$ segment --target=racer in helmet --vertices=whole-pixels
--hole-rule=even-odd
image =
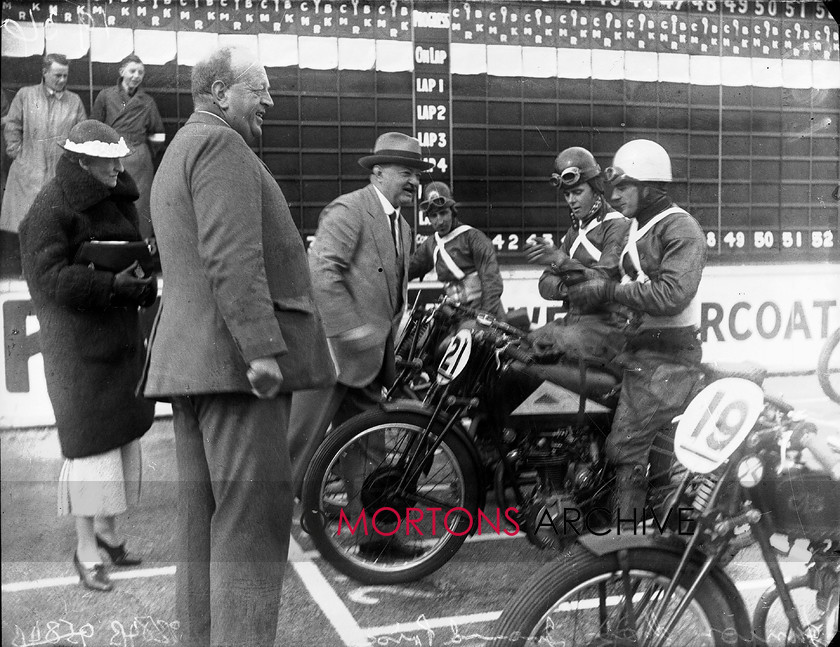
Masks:
[[[539,295],[548,300],[565,300],[569,284],[589,279],[601,278],[615,281],[619,280],[618,262],[630,221],[611,207],[606,198],[600,167],[591,153],[581,146],[564,149],[556,158],[550,182],[562,192],[570,209],[572,222],[558,249],[547,239],[539,238],[526,250],[529,263],[548,265],[539,280]],[[531,340],[538,349],[556,348],[563,355],[562,360],[579,359],[608,364],[622,347],[624,342],[622,330],[627,321],[627,310],[615,302],[584,307],[570,305],[567,315],[531,333]]]
[[[444,183],[435,180],[425,187],[420,207],[436,232],[417,247],[409,262],[409,280],[423,277],[434,268],[440,281],[444,282],[445,293],[464,305],[503,318],[505,314],[501,301],[503,283],[494,247],[488,237],[478,230],[459,221],[457,217],[456,203],[449,187]]]
[[[621,281],[597,277],[568,288],[571,303],[584,308],[619,303],[632,311],[631,321],[626,330],[627,344],[618,360],[624,368],[620,398],[606,447],[607,457],[616,467],[617,483],[614,504],[618,522],[640,520],[647,492],[649,463],[652,477],[669,465],[674,431],[671,420],[682,411],[701,386],[700,304],[698,290],[706,258],[706,241],[700,226],[694,218],[675,204],[665,190],[672,177],[670,157],[661,145],[645,138],[625,143],[615,154],[612,166],[606,169],[604,177],[613,187],[612,202],[631,222],[627,241],[620,255],[619,266]]]

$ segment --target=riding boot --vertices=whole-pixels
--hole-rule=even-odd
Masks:
[[[647,479],[644,466],[636,464],[623,464],[616,467],[616,484],[613,502],[613,515],[617,528],[633,528],[643,521],[647,492]]]

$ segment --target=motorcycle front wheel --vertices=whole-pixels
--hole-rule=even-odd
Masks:
[[[634,549],[627,551],[627,578],[618,562],[617,554],[596,556],[577,543],[562,558],[541,568],[522,586],[508,604],[491,632],[494,647],[535,647],[539,645],[563,645],[569,647],[620,647],[659,644],[670,647],[699,647],[748,646],[751,640],[749,618],[735,618],[723,593],[707,579],[702,583],[688,607],[678,615],[674,613],[677,602],[690,585],[687,578],[679,584],[658,621],[653,618],[679,561],[679,556],[652,549]],[[660,643],[664,629],[671,619],[676,623]]]
[[[313,458],[304,480],[302,492],[302,525],[323,557],[338,570],[356,580],[368,584],[394,584],[414,581],[436,571],[454,555],[465,540],[473,524],[479,497],[479,486],[476,468],[470,452],[459,436],[449,432],[436,449],[432,449],[433,442],[442,432],[442,425],[436,422],[429,429],[430,417],[424,413],[374,410],[356,416],[328,434]]]

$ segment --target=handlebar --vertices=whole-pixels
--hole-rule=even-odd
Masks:
[[[805,422],[795,430],[791,439],[791,445],[807,448],[821,465],[827,470],[831,478],[836,481],[840,481],[840,455],[834,451],[824,438],[820,437],[816,426],[812,423]]]
[[[518,347],[509,344],[504,350],[504,355],[508,358],[527,364],[533,363],[534,358],[530,353]]]

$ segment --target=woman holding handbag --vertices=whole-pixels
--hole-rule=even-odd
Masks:
[[[21,225],[20,238],[23,269],[40,326],[39,336],[49,396],[53,407],[64,463],[59,481],[59,513],[75,516],[76,546],[73,561],[82,583],[92,590],[108,591],[114,588],[100,559],[99,548],[105,550],[113,564],[123,566],[139,564],[140,560],[130,555],[117,532],[115,518],[139,497],[141,465],[139,438],[152,426],[154,404],[134,394],[144,362],[144,344],[139,323],[138,308],[152,306],[158,293],[154,275],[145,276],[137,252],[140,235],[135,205],[139,193],[133,180],[123,169],[122,159],[132,152],[113,128],[92,119],[74,125],[63,147],[55,178],[42,189]],[[94,254],[79,254],[100,244],[107,249],[108,267]],[[114,250],[127,250],[122,259]]]

